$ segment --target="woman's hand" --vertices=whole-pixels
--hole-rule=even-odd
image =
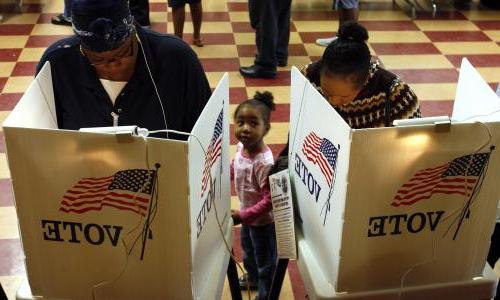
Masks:
[[[233,220],[234,225],[238,225],[241,224],[241,219],[239,214],[239,210],[233,210],[232,208],[231,212],[231,216]]]

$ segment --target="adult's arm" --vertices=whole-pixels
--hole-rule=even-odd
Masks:
[[[391,87],[390,95],[391,107],[391,122],[398,119],[403,119],[418,118],[422,117],[422,116],[418,99],[416,95],[413,91],[410,86],[401,80],[397,80]]]

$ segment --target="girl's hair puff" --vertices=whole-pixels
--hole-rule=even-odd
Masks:
[[[275,109],[274,97],[270,91],[259,92],[257,91],[253,97],[253,98],[246,100],[240,104],[239,104],[234,113],[234,119],[242,107],[247,106],[253,107],[258,109],[262,113],[262,117],[265,123],[268,124],[270,123],[270,117],[271,111],[274,111]]]

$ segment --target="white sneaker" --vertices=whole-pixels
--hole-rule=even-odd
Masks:
[[[335,37],[328,38],[324,38],[316,39],[316,44],[326,47],[332,42],[338,38],[337,36],[333,36]]]

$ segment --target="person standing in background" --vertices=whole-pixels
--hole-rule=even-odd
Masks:
[[[244,77],[263,78],[274,78],[277,73],[277,66],[283,67],[287,65],[288,61],[288,48],[290,32],[290,16],[291,0],[248,0],[250,22],[253,29],[255,29],[255,41],[257,49],[256,57],[253,65],[248,67],[240,67],[240,72]]]
[[[339,29],[346,21],[352,21],[357,22],[359,15],[359,0],[334,0],[333,8],[338,10],[339,20]],[[334,40],[338,37],[334,36],[329,38],[321,38],[316,40],[316,44],[326,47]]]
[[[200,33],[201,29],[202,19],[202,5],[201,0],[168,0],[168,4],[172,9],[174,29],[174,34],[178,37],[182,39],[185,19],[185,3],[189,4],[193,26],[193,35],[192,44],[202,48],[203,44]]]
[[[148,0],[129,0],[129,6],[130,10],[134,18],[137,23],[144,27],[150,28],[149,9],[149,5]],[[72,5],[73,0],[64,0],[64,12],[56,16],[51,19],[51,23],[57,25],[72,26],[72,19],[71,15]]]
[[[144,27],[150,28],[151,24],[150,25],[149,10],[149,4],[148,0],[130,0],[129,3],[129,7],[132,15],[137,23]]]

